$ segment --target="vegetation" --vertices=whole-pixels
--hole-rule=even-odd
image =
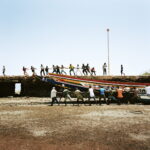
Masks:
[[[150,76],[150,72],[145,72],[141,75],[146,76]]]

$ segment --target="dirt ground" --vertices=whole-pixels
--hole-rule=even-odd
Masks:
[[[69,150],[136,150],[150,150],[150,105],[142,105],[138,104],[134,105],[123,105],[119,106],[115,104],[108,105],[102,104],[101,106],[94,104],[91,106],[85,106],[82,104],[78,106],[70,104],[68,106],[64,106],[64,104],[51,106],[49,105],[50,99],[48,98],[22,98],[0,98],[0,150]]]

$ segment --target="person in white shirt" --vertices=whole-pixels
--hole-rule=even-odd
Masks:
[[[82,75],[82,73],[80,69],[81,69],[79,66],[79,64],[77,64],[76,70],[76,74],[77,76],[79,72],[79,75]]]
[[[150,96],[150,86],[146,86],[148,87],[145,87],[145,89],[147,96]]]
[[[89,87],[89,97],[88,102],[89,100],[89,105],[91,105],[91,104],[90,100],[93,99],[94,99],[94,100],[97,104],[97,102],[95,98],[94,90],[90,85]]]
[[[52,107],[55,101],[58,103],[59,106],[59,103],[57,99],[57,92],[54,86],[51,91],[51,98],[52,100],[51,105]]]
[[[125,87],[124,90],[126,92],[130,92],[131,88],[130,90],[130,87]]]
[[[103,75],[107,75],[107,64],[105,62],[103,65]]]

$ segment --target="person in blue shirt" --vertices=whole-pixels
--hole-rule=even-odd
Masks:
[[[99,92],[100,92],[99,103],[101,106],[101,99],[104,98],[104,102],[105,100],[107,104],[105,93],[105,90],[106,92],[105,87],[104,89],[101,85]]]

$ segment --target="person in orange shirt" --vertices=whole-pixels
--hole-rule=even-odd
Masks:
[[[120,86],[118,89],[117,87],[117,93],[118,105],[120,105],[123,98],[123,90]]]

